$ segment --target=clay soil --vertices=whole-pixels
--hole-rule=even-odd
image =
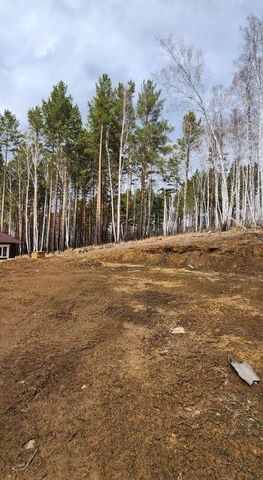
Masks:
[[[220,234],[196,234],[124,244],[114,247],[77,250],[39,260],[24,258],[0,263],[0,330],[1,334],[0,463],[0,479],[45,480],[249,480],[262,479],[263,399],[262,382],[249,387],[227,363],[228,356],[248,361],[263,381],[262,357],[263,281],[263,231],[236,232]],[[185,333],[173,333],[175,327],[184,327]]]

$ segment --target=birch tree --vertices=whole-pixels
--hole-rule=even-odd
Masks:
[[[222,227],[225,228],[230,225],[231,213],[229,210],[229,202],[227,180],[227,173],[225,169],[224,153],[222,150],[209,110],[205,94],[205,84],[204,82],[205,70],[202,51],[191,46],[186,45],[184,42],[175,42],[171,36],[167,39],[160,39],[159,43],[168,58],[168,66],[163,69],[161,77],[163,84],[167,87],[177,96],[187,101],[193,108],[193,109],[201,114],[210,131],[212,137],[214,141],[217,153],[220,163],[222,180],[221,193],[222,215]]]
[[[119,150],[118,165],[118,179],[117,202],[117,217],[116,222],[117,226],[116,233],[116,241],[120,242],[121,213],[121,197],[122,179],[124,164],[124,159],[129,165],[129,159],[131,152],[131,146],[134,127],[134,118],[133,97],[135,89],[135,84],[131,80],[125,87],[120,83],[117,92],[117,104],[119,111],[118,115],[120,128]]]
[[[28,113],[29,130],[27,137],[27,142],[30,147],[30,157],[31,161],[33,185],[33,247],[33,251],[39,251],[39,235],[38,212],[38,171],[40,163],[42,160],[42,147],[40,139],[41,133],[43,130],[43,124],[42,113],[40,107],[36,107],[35,109],[30,109]]]

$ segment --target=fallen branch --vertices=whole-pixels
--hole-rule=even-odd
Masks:
[[[38,449],[36,449],[29,459],[28,461],[22,469],[22,471],[25,471],[26,469],[30,464],[34,458],[36,454],[38,451]]]

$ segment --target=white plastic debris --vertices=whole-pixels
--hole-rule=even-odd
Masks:
[[[35,448],[35,443],[36,443],[35,439],[31,439],[25,444],[24,448],[27,450],[30,450]]]
[[[250,365],[246,362],[242,362],[240,363],[233,359],[229,358],[228,359],[229,364],[233,367],[238,374],[247,384],[251,386],[254,383],[256,383],[260,381],[260,379]]]
[[[87,385],[83,384],[81,387],[82,391],[83,390],[87,389]]]
[[[170,331],[171,334],[183,334],[185,333],[185,329],[183,327],[177,326],[179,327],[172,328]]]

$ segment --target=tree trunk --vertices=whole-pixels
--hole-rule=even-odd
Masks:
[[[47,184],[46,182],[45,191],[44,206],[43,210],[42,227],[41,237],[40,250],[43,251],[44,245],[45,228],[46,222],[46,217],[47,203],[48,189]],[[46,181],[47,183],[47,180]]]
[[[8,229],[8,234],[11,235],[12,231],[12,196],[12,173],[10,170],[9,177],[9,212]]]
[[[1,211],[1,217],[0,230],[3,231],[4,229],[4,218],[5,202],[6,184],[6,173],[8,157],[8,145],[5,145],[5,159],[3,167],[3,177],[2,192]]]
[[[46,251],[49,252],[50,240],[50,234],[51,216],[52,205],[53,183],[53,178],[51,173],[50,178],[49,193],[49,197],[48,216],[47,226],[46,241]]]
[[[37,162],[35,158],[34,163],[34,178],[33,183],[34,187],[33,200],[33,251],[38,251],[38,200],[38,188],[37,167]]]
[[[62,183],[62,205],[60,223],[60,228],[59,247],[60,251],[64,251],[65,247],[65,225],[66,217],[67,197],[67,185],[68,187],[67,178],[67,168],[64,164],[63,168]]]
[[[190,156],[190,152],[189,147],[187,147],[185,165],[185,180],[184,187],[183,206],[183,233],[185,233],[186,229],[186,210],[187,196],[188,178],[189,170]]]
[[[57,207],[57,201],[59,184],[58,180],[58,170],[56,173],[55,186],[55,190],[54,195],[55,193],[54,199],[54,203],[53,214],[51,232],[51,247],[50,245],[51,252],[54,252],[55,248],[55,244],[56,228]]]
[[[31,250],[29,234],[29,230],[28,226],[29,222],[28,213],[29,193],[30,179],[30,174],[29,157],[27,153],[27,178],[26,189],[25,208],[25,236],[26,242],[27,252],[30,256],[31,252]]]
[[[124,90],[123,108],[122,117],[122,123],[120,141],[119,155],[118,170],[118,187],[117,208],[117,224],[116,241],[119,242],[120,240],[120,234],[121,212],[121,190],[122,168],[123,147],[124,135],[125,122],[126,106],[126,97],[127,93],[125,88]]]
[[[103,136],[103,132],[104,128],[103,123],[101,123],[100,136],[99,158],[98,175],[97,200],[96,207],[96,219],[95,240],[95,244],[100,244],[101,242],[102,235],[101,228],[101,224],[102,218],[101,218],[102,188],[102,152]]]
[[[77,220],[77,216],[78,198],[78,188],[79,187],[75,186],[74,193],[74,210],[73,217],[72,236],[72,247],[75,248],[76,248],[76,234]]]
[[[141,183],[140,202],[140,222],[139,237],[142,239],[144,237],[145,231],[145,204],[144,206],[145,198],[146,178],[146,170],[144,165],[143,164],[141,175]]]
[[[109,148],[108,144],[109,138],[109,128],[107,128],[106,137],[106,143],[105,141],[106,150],[108,165],[109,180],[110,188],[111,208],[112,226],[112,230],[114,242],[118,241],[117,240],[115,224],[115,216],[114,199],[114,195],[112,181],[111,162]]]
[[[167,195],[166,191],[164,191],[164,195],[163,210],[163,235],[166,236],[167,236],[167,200],[166,195]]]
[[[130,190],[131,186],[132,176],[131,172],[128,172],[127,176],[127,180],[126,197],[126,205],[125,224],[125,239],[128,240],[129,236],[128,227],[129,229],[129,213],[130,195]]]

